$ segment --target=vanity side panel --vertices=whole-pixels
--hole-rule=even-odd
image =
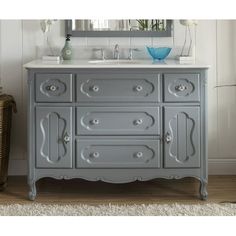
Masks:
[[[201,181],[206,185],[208,181],[208,94],[207,89],[208,81],[207,83],[208,77],[208,71],[206,70],[202,70],[201,73],[201,120],[201,167]]]
[[[28,72],[27,82],[28,86],[28,102],[27,107],[28,105],[27,114],[27,137],[27,146],[28,166],[28,185],[29,185],[31,189],[30,196],[32,195],[36,195],[36,191],[32,191],[35,189],[34,187],[37,177],[35,174],[35,153],[36,155],[35,146],[35,116],[34,103],[35,93],[34,88],[35,84],[34,75],[34,71],[29,69]]]

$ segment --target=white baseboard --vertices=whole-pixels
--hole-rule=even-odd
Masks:
[[[208,163],[209,167],[209,175],[236,175],[236,158],[232,159],[209,159]]]
[[[209,175],[236,175],[236,158],[234,159],[209,159]],[[25,160],[11,160],[9,164],[9,174],[10,176],[19,175],[27,175],[27,161]]]

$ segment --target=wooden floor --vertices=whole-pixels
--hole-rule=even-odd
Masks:
[[[171,203],[205,203],[199,199],[198,191],[199,187],[199,182],[192,178],[187,178],[180,180],[164,180],[162,179],[145,182],[137,182],[126,184],[111,184],[100,182],[90,182],[82,180],[57,180],[46,178],[37,182],[37,186],[38,194],[35,202],[46,203],[63,203],[67,204],[76,203],[84,203],[93,205],[98,204],[106,204],[110,203],[119,204],[128,204]],[[208,202],[214,202],[218,203],[223,202],[236,202],[236,176],[210,176],[208,188],[209,195]],[[0,192],[0,204],[9,203],[32,203],[27,198],[28,187],[26,181],[26,177],[9,177],[7,189],[3,192]]]

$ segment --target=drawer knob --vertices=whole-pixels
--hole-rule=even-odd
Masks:
[[[99,152],[94,152],[89,155],[94,158],[98,158],[100,156]]]
[[[144,155],[143,154],[142,152],[139,152],[135,153],[135,155],[136,158],[140,158]]]
[[[98,92],[99,91],[99,87],[95,85],[91,87],[91,90],[95,92]]]
[[[70,136],[66,133],[64,136],[64,143],[66,143],[67,144],[70,140]]]
[[[144,122],[143,121],[142,119],[138,119],[134,121],[134,125],[140,125]]]
[[[99,120],[97,119],[93,119],[93,121],[92,119],[90,123],[94,125],[98,125],[99,124]]]
[[[176,90],[181,92],[187,89],[187,87],[183,85],[177,85],[175,88]]]
[[[135,87],[135,91],[139,92],[143,90],[143,87],[141,85],[138,85]]]
[[[165,139],[166,143],[170,143],[172,139],[171,135],[170,135],[168,131],[165,136]]]
[[[48,90],[53,92],[57,90],[57,87],[54,85],[50,85],[49,87],[48,85]]]

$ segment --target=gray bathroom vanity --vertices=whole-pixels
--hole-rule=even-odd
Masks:
[[[182,65],[175,61],[167,61],[163,63],[153,63],[149,61],[140,61],[109,63],[105,63],[82,61],[74,61],[55,63],[34,61],[24,65],[28,72],[28,92],[29,96],[28,115],[28,155],[29,165],[28,182],[30,187],[29,198],[34,201],[36,194],[36,181],[44,177],[49,177],[60,179],[80,178],[92,181],[103,181],[116,184],[137,181],[145,181],[157,178],[177,179],[187,177],[197,178],[200,182],[200,197],[205,200],[207,196],[207,117],[206,97],[207,89],[207,66],[202,64]]]

